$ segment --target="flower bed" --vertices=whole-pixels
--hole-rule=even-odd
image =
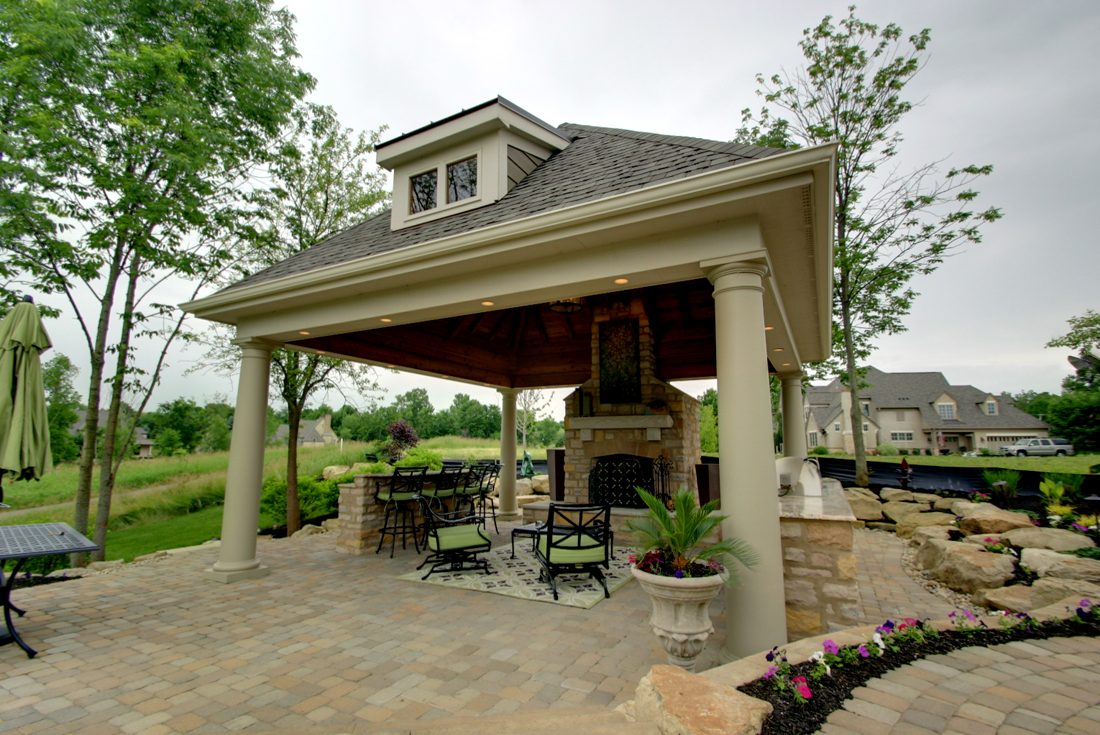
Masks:
[[[986,646],[1023,640],[1100,634],[1100,607],[1083,598],[1066,619],[1036,620],[1023,613],[1015,615],[1003,613],[996,616],[997,628],[968,612],[952,613],[953,628],[941,630],[927,622],[910,618],[898,624],[888,620],[861,643],[841,647],[828,638],[822,642],[822,649],[810,656],[808,661],[792,665],[787,660],[785,650],[775,648],[766,657],[771,665],[763,677],[737,687],[742,693],[771,703],[774,711],[764,719],[762,735],[810,735],[818,730],[832,712],[842,707],[854,689],[897,668],[929,655],[945,653],[969,646]]]

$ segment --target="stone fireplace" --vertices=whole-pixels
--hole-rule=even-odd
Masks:
[[[590,488],[614,476],[630,484],[627,474],[634,473],[646,489],[655,489],[654,476],[663,479],[668,495],[682,487],[696,490],[695,467],[701,460],[699,437],[699,404],[695,399],[658,378],[653,334],[642,295],[627,292],[587,300],[592,313],[592,377],[566,398],[564,477],[564,501],[569,502],[593,502]],[[615,507],[641,507],[640,503],[629,504],[612,502]],[[614,498],[622,499],[620,489],[614,490]],[[592,473],[599,462],[600,469]]]

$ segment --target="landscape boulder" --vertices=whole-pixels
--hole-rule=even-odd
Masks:
[[[1100,598],[1100,585],[1080,580],[1044,578],[1036,581],[1031,587],[1033,609],[1045,607],[1068,597],[1085,598],[1095,600]]]
[[[1020,562],[1042,578],[1053,578],[1084,581],[1100,584],[1100,561],[1087,559],[1043,549],[1023,549]]]
[[[882,505],[882,513],[887,517],[896,523],[909,516],[921,512],[930,510],[930,505],[926,503],[895,502],[887,502]]]
[[[151,561],[165,558],[169,555],[167,550],[162,550],[151,553],[134,557],[134,562],[138,562]]]
[[[963,542],[979,545],[984,547],[986,545],[1000,543],[1002,536],[999,534],[980,534],[976,535],[964,536],[962,539]]]
[[[1030,528],[1034,527],[1029,516],[1023,513],[1006,511],[989,504],[981,504],[982,507],[963,517],[960,527],[965,535],[1001,533],[1018,528]]]
[[[522,495],[533,495],[532,484],[531,479],[523,478],[515,480],[515,492],[517,496]]]
[[[105,571],[115,569],[121,567],[125,560],[119,559],[118,560],[104,561],[100,561],[89,563],[86,568],[91,571]]]
[[[1012,529],[1002,534],[1003,540],[1018,548],[1048,549],[1054,551],[1073,551],[1084,548],[1091,548],[1096,545],[1088,538],[1080,534],[1062,529],[1029,526],[1031,527]]]
[[[550,495],[550,487],[548,475],[536,475],[530,479],[532,492],[536,494],[545,495]]]
[[[950,497],[940,497],[933,504],[933,509],[937,511],[953,512],[952,507],[956,502],[960,502],[956,498]]]
[[[916,547],[920,547],[928,540],[933,538],[943,541],[951,541],[951,531],[949,527],[940,525],[935,525],[915,528],[910,539],[910,545]]]
[[[351,471],[351,466],[342,465],[326,466],[322,471],[322,476],[325,481],[330,480],[341,476]]]
[[[903,490],[898,488],[885,488],[880,491],[879,495],[884,502],[914,502],[913,493],[907,490]]]
[[[291,538],[307,537],[308,536],[323,534],[325,532],[320,526],[309,524],[304,526],[293,534]]]
[[[990,553],[971,544],[930,539],[917,551],[916,560],[920,568],[928,570],[934,578],[958,592],[972,593],[982,589],[999,588],[1014,576],[1015,558],[1009,555]]]
[[[913,514],[905,517],[897,523],[896,533],[899,538],[911,538],[916,529],[924,527],[940,526],[945,527],[951,525],[955,520],[955,516],[949,514],[931,512],[933,513],[925,513]]]
[[[872,491],[861,488],[845,488],[844,492],[855,518],[864,521],[877,521],[882,519],[882,504]]]
[[[950,511],[956,515],[964,518],[981,508],[983,504],[975,503],[963,500],[954,500],[950,506]]]
[[[867,528],[881,531],[892,532],[896,531],[896,524],[888,522],[883,522],[869,521],[865,523]]]
[[[913,502],[924,502],[932,505],[944,499],[939,496],[934,494],[928,493],[913,492],[911,493]]]
[[[731,686],[702,677],[675,666],[655,665],[640,682],[635,693],[634,715],[638,722],[653,722],[660,732],[669,735],[754,735],[761,731],[764,718],[774,710],[770,703],[746,695]]]
[[[339,532],[339,518],[333,518],[331,519],[327,519],[322,522],[321,526],[324,532]]]
[[[1011,613],[1028,612],[1036,607],[1032,594],[1032,588],[1026,585],[1013,585],[996,589],[985,589],[977,591],[972,595],[971,599],[974,604],[995,609],[1004,610]]]

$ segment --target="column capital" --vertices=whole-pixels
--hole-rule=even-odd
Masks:
[[[255,349],[267,351],[269,353],[282,346],[280,344],[263,338],[249,337],[233,338],[232,343],[244,349]]]
[[[497,390],[504,396],[515,396],[524,389],[517,388],[507,387],[498,387]]]
[[[721,264],[707,270],[706,275],[713,285],[715,295],[727,291],[747,289],[763,292],[764,288],[763,280],[769,273],[768,263],[761,261],[738,261],[730,263]]]
[[[781,374],[777,373],[777,376],[784,384],[788,384],[801,386],[801,382],[805,372],[799,371],[793,372],[785,372]]]

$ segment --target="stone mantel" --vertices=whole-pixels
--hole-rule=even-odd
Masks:
[[[598,430],[668,428],[673,427],[673,417],[669,415],[642,415],[638,416],[605,416],[583,417],[567,417],[567,429],[593,429]]]
[[[566,430],[579,430],[581,441],[594,441],[594,430],[625,430],[642,429],[646,430],[648,441],[661,441],[661,428],[671,428],[675,425],[672,415],[642,415],[624,416],[566,417]]]

